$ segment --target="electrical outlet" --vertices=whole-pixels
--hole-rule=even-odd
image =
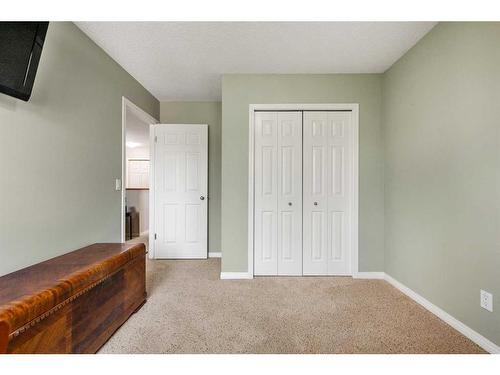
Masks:
[[[115,179],[115,190],[117,191],[121,191],[121,179]]]
[[[493,298],[492,294],[483,290],[481,290],[480,293],[480,306],[485,309],[491,312],[493,311]]]

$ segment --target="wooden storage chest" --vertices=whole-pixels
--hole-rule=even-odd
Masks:
[[[145,256],[146,252],[144,244],[95,244],[0,277],[0,353],[95,353],[128,318],[144,303],[146,298],[145,279]]]

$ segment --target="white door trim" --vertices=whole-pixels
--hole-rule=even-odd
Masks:
[[[254,274],[254,263],[253,259],[254,255],[254,156],[255,135],[254,128],[254,111],[352,111],[352,116],[353,135],[352,139],[353,161],[352,208],[352,228],[351,237],[352,249],[351,258],[352,266],[351,271],[354,276],[358,273],[358,224],[359,160],[359,104],[355,103],[339,103],[335,104],[249,104],[249,138],[248,201],[248,269],[247,273],[252,279]]]
[[[121,225],[120,223],[121,232],[120,236],[121,242],[125,242],[125,191],[126,185],[125,181],[126,171],[126,125],[127,119],[126,117],[127,109],[131,110],[135,115],[144,121],[150,124],[155,124],[159,121],[153,117],[145,111],[124,96],[122,96],[122,148],[121,188]]]
[[[155,199],[154,188],[150,188],[155,186],[155,153],[155,133],[157,125],[154,124],[150,126],[150,160],[149,183],[150,187],[149,192],[149,230],[148,253],[149,259],[155,259],[155,235],[156,231],[155,218]]]

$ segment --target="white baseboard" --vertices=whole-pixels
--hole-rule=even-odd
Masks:
[[[247,272],[221,272],[220,277],[220,279],[253,279],[253,275]]]
[[[209,258],[221,258],[221,252],[209,252],[208,255]]]
[[[435,315],[481,347],[488,352],[494,354],[500,354],[500,347],[452,316],[423,297],[398,281],[389,275],[385,273],[385,280],[428,310]]]
[[[355,274],[353,274],[353,278],[356,279],[384,279],[385,277],[385,273],[383,272],[359,272]]]

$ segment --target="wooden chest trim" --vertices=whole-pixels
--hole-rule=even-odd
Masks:
[[[74,295],[50,309],[50,310],[34,319],[26,324],[11,332],[8,336],[9,340],[15,337],[29,329],[56,312],[60,309],[73,301],[108,279],[124,268],[122,267],[111,274],[110,274],[102,279],[90,285]]]

